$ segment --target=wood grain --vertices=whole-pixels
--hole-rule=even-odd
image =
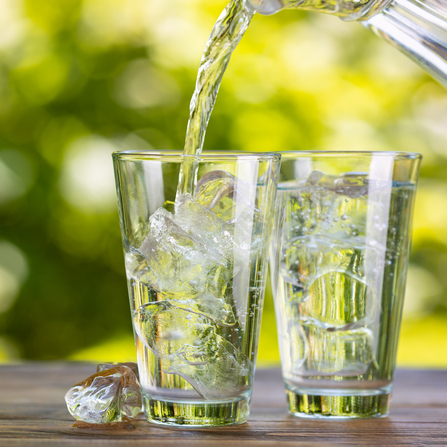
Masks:
[[[141,416],[133,423],[134,430],[111,430],[107,429],[89,430],[73,427],[74,421],[67,411],[63,397],[69,387],[95,372],[95,366],[90,364],[29,363],[20,365],[0,366],[0,447],[55,446],[112,446],[193,446],[206,447],[226,446],[268,447],[293,446],[304,447],[335,446],[447,446],[447,371],[435,370],[399,370],[396,375],[391,415],[387,418],[366,420],[334,421],[299,419],[288,415],[281,377],[280,370],[259,370],[256,374],[251,416],[249,422],[240,426],[217,429],[187,430],[158,427],[150,424]]]

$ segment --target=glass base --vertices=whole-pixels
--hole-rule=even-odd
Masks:
[[[168,401],[157,399],[150,396],[143,396],[144,410],[146,417],[148,421],[157,424],[187,428],[189,427],[194,428],[215,427],[241,424],[247,421],[249,416],[251,398],[241,398],[236,401],[224,402],[190,402]]]
[[[389,412],[391,397],[390,393],[371,395],[320,395],[299,393],[292,391],[286,390],[287,399],[290,413],[295,416],[307,418],[325,418],[344,419],[361,418],[386,417]]]

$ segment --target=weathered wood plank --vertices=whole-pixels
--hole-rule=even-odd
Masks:
[[[0,447],[33,446],[138,446],[142,445],[149,446],[231,446],[240,445],[250,447],[262,446],[266,447],[295,446],[301,447],[338,446],[447,446],[447,371],[400,370],[396,376],[391,416],[383,419],[340,421],[312,420],[295,418],[287,414],[280,370],[261,370],[257,372],[250,421],[244,425],[219,429],[186,430],[161,428],[146,422],[142,416],[135,421],[133,430],[112,431],[108,430],[85,430],[72,427],[74,421],[67,412],[63,397],[68,388],[94,372],[94,365],[84,364],[49,364],[28,364],[0,367]]]

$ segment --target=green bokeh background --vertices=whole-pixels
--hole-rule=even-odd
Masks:
[[[118,149],[159,149],[182,148],[189,107],[199,61],[210,31],[226,0],[0,0],[0,239],[0,361],[69,359],[90,360],[133,360],[134,351],[110,153]],[[447,92],[402,55],[360,25],[324,15],[286,11],[271,17],[256,16],[229,65],[209,128],[205,148],[256,151],[317,149],[324,150],[380,150],[419,151],[424,157],[414,225],[414,239],[398,361],[401,366],[447,367]],[[259,360],[262,365],[279,363],[272,299],[268,290],[263,321]]]

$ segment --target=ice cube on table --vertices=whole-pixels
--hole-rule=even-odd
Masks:
[[[81,382],[73,386],[65,395],[65,399],[69,412],[75,419],[92,424],[104,424],[124,421],[130,418],[136,417],[141,410],[142,404],[142,399],[139,381],[131,368],[123,365],[117,365],[112,368],[98,372]]]
[[[125,363],[117,362],[106,362],[97,365],[97,372],[100,372],[108,369],[112,369],[118,366],[123,366],[127,367],[131,369],[135,375],[136,378],[140,377],[139,376],[139,372],[137,363],[133,362],[123,362]]]

